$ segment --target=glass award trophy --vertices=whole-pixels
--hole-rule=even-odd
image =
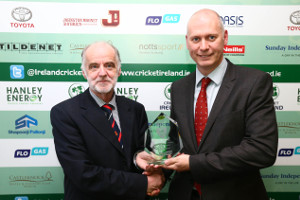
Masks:
[[[150,126],[148,128],[145,133],[144,148],[145,152],[146,152],[150,155],[147,160],[148,164],[163,165],[165,160],[168,158],[177,156],[179,154],[183,147],[181,138],[179,132],[178,126],[176,121],[167,116],[163,113],[160,113]]]

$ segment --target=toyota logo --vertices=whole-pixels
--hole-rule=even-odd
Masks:
[[[300,10],[298,11],[293,12],[290,16],[290,19],[291,23],[295,24],[296,25],[300,25]]]
[[[19,7],[14,9],[13,9],[11,14],[14,19],[20,22],[24,22],[29,21],[32,17],[32,12],[27,8],[23,7]]]

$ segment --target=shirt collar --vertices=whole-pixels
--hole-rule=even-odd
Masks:
[[[225,58],[223,58],[223,59],[219,66],[206,77],[209,77],[216,85],[220,85],[223,79],[225,72],[227,68],[227,62]],[[200,87],[200,81],[205,77],[196,67],[196,87]]]
[[[102,99],[97,96],[89,89],[89,91],[92,97],[101,108],[104,104],[106,104],[106,102],[102,100]],[[116,95],[114,94],[112,99],[111,100],[108,104],[111,104],[113,107],[114,110],[116,107]]]

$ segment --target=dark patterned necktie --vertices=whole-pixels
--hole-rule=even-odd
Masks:
[[[106,114],[106,115],[111,126],[122,148],[123,148],[122,138],[122,134],[115,120],[114,120],[112,112],[113,106],[109,104],[104,104],[101,108],[103,109]]]

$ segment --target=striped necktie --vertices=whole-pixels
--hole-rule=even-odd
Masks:
[[[115,135],[116,135],[119,142],[122,148],[123,148],[122,138],[122,134],[116,122],[113,117],[112,111],[113,109],[113,105],[109,104],[104,104],[101,108],[103,109],[106,114],[106,115],[111,126],[113,130]]]

